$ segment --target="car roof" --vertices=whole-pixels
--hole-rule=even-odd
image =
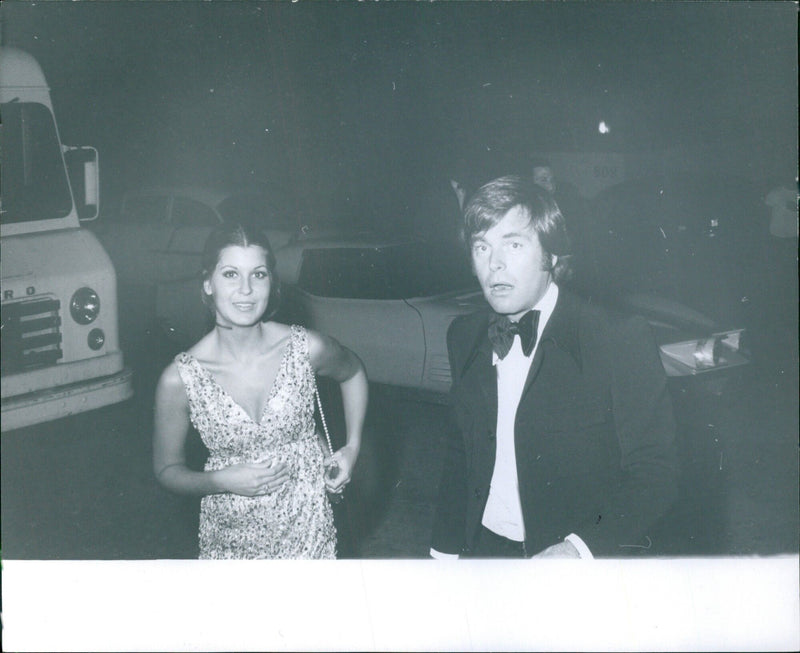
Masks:
[[[202,186],[187,186],[151,186],[139,188],[125,193],[125,199],[142,197],[166,195],[179,196],[197,200],[210,206],[216,206],[224,199],[232,193],[221,188]]]
[[[316,235],[301,235],[286,247],[294,247],[301,250],[310,249],[356,248],[376,248],[415,244],[415,240],[411,238],[384,236],[367,232],[350,233],[338,231],[332,231],[326,234]]]
[[[337,230],[328,232],[319,232],[319,235],[300,235],[276,250],[275,254],[278,262],[278,271],[282,280],[291,283],[296,282],[304,252],[308,250],[339,249],[375,249],[389,247],[412,245],[419,242],[411,238],[399,236],[386,236],[369,232],[359,232],[349,233]]]

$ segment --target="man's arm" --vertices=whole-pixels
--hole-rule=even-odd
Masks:
[[[620,323],[610,341],[608,356],[612,370],[611,388],[613,415],[621,456],[622,479],[605,502],[599,521],[583,525],[575,531],[594,555],[609,556],[625,555],[628,546],[638,546],[649,529],[667,510],[677,497],[678,466],[675,445],[675,423],[664,371],[650,328],[645,320],[637,317]]]
[[[466,501],[466,479],[467,473],[463,438],[454,420],[451,418],[445,440],[444,463],[439,489],[432,536],[432,548],[441,553],[458,554],[462,551],[464,544]]]

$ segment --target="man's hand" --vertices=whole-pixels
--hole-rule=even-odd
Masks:
[[[581,558],[577,548],[572,543],[565,541],[558,544],[553,545],[533,556],[533,558]]]

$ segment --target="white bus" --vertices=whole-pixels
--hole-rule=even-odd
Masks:
[[[0,158],[0,287],[2,326],[0,332],[2,393],[2,432],[102,407],[133,396],[132,372],[125,367],[119,345],[116,277],[112,263],[95,236],[79,224],[82,219],[96,219],[99,209],[99,158],[95,148],[62,146],[55,120],[49,89],[39,64],[28,53],[6,47],[0,51]]]

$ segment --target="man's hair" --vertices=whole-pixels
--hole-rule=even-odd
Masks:
[[[529,159],[529,168],[531,171],[537,168],[550,168],[552,171],[552,166],[550,162],[546,159],[538,156],[534,156]]]
[[[255,225],[243,222],[222,223],[207,238],[201,260],[201,280],[205,281],[210,279],[218,263],[222,250],[230,246],[248,247],[253,246],[261,247],[265,252],[266,264],[270,281],[270,288],[268,304],[264,314],[261,319],[265,321],[274,316],[279,307],[281,298],[280,283],[276,271],[276,260],[268,238],[263,229]],[[201,286],[202,299],[205,305],[214,312],[214,302],[212,297],[205,293]]]
[[[544,190],[525,177],[513,175],[498,178],[483,185],[471,197],[465,207],[461,237],[466,249],[470,251],[473,239],[499,223],[512,208],[519,207],[529,217],[531,226],[537,235],[542,249],[545,254],[544,269],[551,272],[556,283],[568,280],[571,275],[571,243],[566,227],[566,222],[553,198]],[[553,257],[558,257],[554,265]]]

